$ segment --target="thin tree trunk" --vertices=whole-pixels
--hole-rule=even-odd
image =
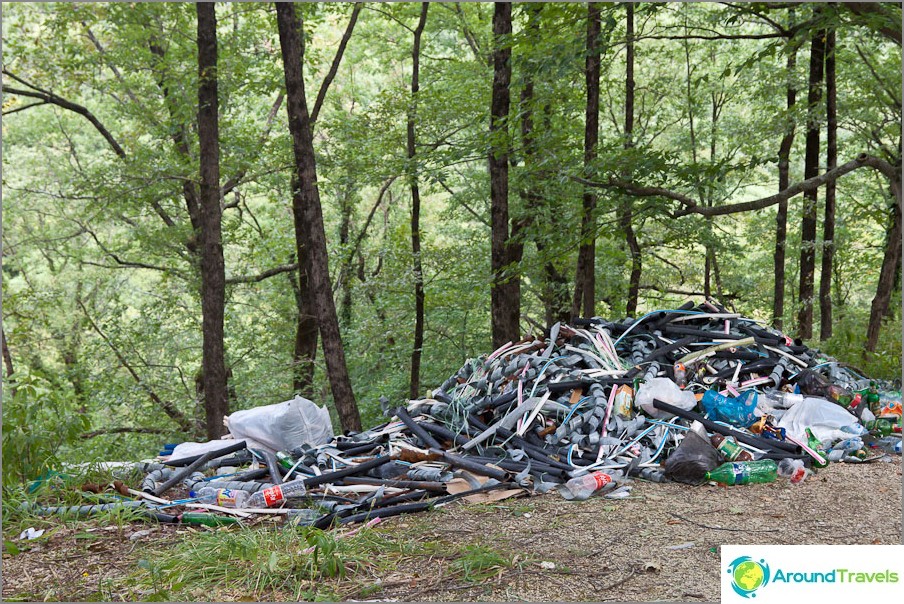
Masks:
[[[316,355],[318,346],[319,332],[313,301],[313,295],[309,275],[310,260],[308,256],[304,238],[304,200],[296,179],[292,177],[292,204],[296,251],[299,266],[296,293],[297,320],[292,369],[294,391],[310,399],[314,398],[313,381]]]
[[[831,293],[832,273],[835,247],[834,240],[835,233],[836,191],[835,181],[831,180],[826,183],[823,231],[823,245],[819,294],[820,304],[820,340],[826,340],[832,337],[833,327],[833,318]],[[837,166],[837,127],[835,58],[836,38],[835,29],[827,31],[825,55],[826,105],[827,124],[826,170],[831,170]]]
[[[785,268],[787,225],[788,201],[783,199],[778,205],[776,220],[776,238],[774,254],[774,271],[773,326],[780,331],[783,327],[785,284]],[[786,92],[786,106],[788,115],[786,121],[785,133],[781,141],[778,154],[778,186],[779,192],[784,191],[790,184],[790,154],[795,134],[795,123],[791,113],[796,103],[796,89],[793,83],[796,64],[796,50],[792,50],[787,57],[787,74],[788,82]]]
[[[409,396],[412,400],[417,398],[420,388],[420,370],[422,350],[424,341],[425,299],[421,254],[420,209],[420,195],[416,159],[416,137],[415,126],[417,110],[417,97],[419,89],[419,69],[421,38],[425,27],[429,3],[423,2],[419,21],[413,33],[411,95],[410,108],[407,121],[407,152],[409,163],[409,176],[412,201],[411,218],[411,236],[415,292],[415,316],[414,339],[412,351]]]
[[[899,171],[897,177],[891,181],[891,190],[893,198],[893,205],[891,209],[890,224],[887,231],[886,246],[875,295],[872,302],[865,347],[866,351],[875,352],[878,342],[881,325],[889,310],[890,299],[893,291],[897,273],[901,266],[902,252],[902,213],[901,176]]]
[[[2,354],[4,367],[6,372],[7,382],[9,385],[12,396],[15,396],[17,391],[15,381],[12,377],[14,373],[14,367],[12,358],[5,335],[5,331],[0,325],[0,344],[2,344]]]
[[[599,41],[601,30],[601,20],[599,4],[588,2],[585,71],[586,93],[584,148],[584,162],[585,174],[590,177],[590,168],[597,156],[597,149],[599,134],[599,102],[600,70]],[[590,317],[595,316],[595,246],[596,238],[595,211],[598,195],[590,188],[585,187],[582,198],[581,242],[578,254],[575,283],[575,291],[572,303],[572,315]],[[633,6],[629,4],[629,12],[633,13]]]
[[[222,211],[220,203],[219,168],[217,48],[215,3],[196,3],[199,80],[198,103],[198,130],[200,149],[200,169],[201,177],[199,206],[200,214],[202,322],[203,338],[202,378],[203,382],[206,434],[209,439],[215,439],[224,433],[223,419],[228,412],[228,400],[224,342],[225,274],[221,228]]]
[[[804,203],[802,215],[800,260],[799,271],[798,336],[805,339],[813,336],[813,307],[818,191],[814,189],[804,194]],[[811,41],[808,100],[808,126],[806,138],[804,179],[817,176],[819,172],[819,139],[820,129],[817,110],[821,97],[821,90],[825,49],[825,31],[816,31]]]
[[[636,313],[639,295],[642,270],[642,260],[641,249],[633,227],[633,200],[629,197],[625,197],[619,204],[619,224],[625,235],[631,258],[631,268],[626,309],[626,316],[632,316]],[[633,136],[634,120],[635,89],[634,72],[634,5],[627,2],[626,35],[627,33],[626,50],[625,113],[624,132],[625,139],[624,144],[626,150],[634,146]]]
[[[508,182],[509,148],[507,123],[510,107],[511,59],[511,37],[512,31],[511,4],[506,2],[495,2],[493,21],[493,77],[490,126],[491,150],[489,154],[490,195],[491,199],[491,266],[493,277],[491,288],[491,315],[493,344],[495,349],[510,341],[519,340],[520,296],[520,276],[516,266],[517,244],[509,233]]]
[[[307,266],[313,305],[322,340],[322,344],[332,394],[343,430],[361,430],[361,420],[350,382],[330,282],[325,232],[316,174],[316,164],[310,118],[306,103],[302,69],[304,54],[302,24],[296,15],[294,3],[275,3],[286,88],[288,125],[292,137],[298,192],[301,204],[302,237],[307,256]]]
[[[351,327],[352,313],[351,270],[351,261],[352,257],[345,255],[350,239],[351,221],[353,206],[353,183],[345,186],[340,199],[340,220],[339,239],[340,247],[343,251],[343,257],[340,261],[339,272],[337,283],[337,287],[342,293],[340,301],[339,316],[340,326],[343,330],[347,330]]]

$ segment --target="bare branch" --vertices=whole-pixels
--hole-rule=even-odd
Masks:
[[[171,433],[172,432],[161,428],[129,427],[120,427],[116,428],[100,429],[81,434],[79,438],[86,439],[90,439],[101,435],[112,434],[134,433],[153,434],[157,434],[162,435]]]
[[[148,395],[151,400],[156,404],[187,433],[192,433],[196,431],[192,421],[188,418],[169,401],[163,401],[150,386],[145,383],[119,350],[110,340],[95,322],[81,300],[77,298],[75,299],[92,328],[103,340],[113,352],[123,367],[127,370],[134,380]]]
[[[315,123],[326,96],[329,87],[336,75],[343,57],[344,52],[354,29],[357,20],[363,5],[361,2],[355,2],[349,22],[340,42],[330,68],[321,85],[310,115],[311,124]]]
[[[797,183],[777,194],[755,200],[722,206],[706,207],[687,195],[659,187],[645,187],[612,178],[606,183],[595,182],[572,176],[572,180],[591,187],[620,189],[629,195],[640,197],[661,197],[680,202],[685,207],[672,214],[673,218],[693,214],[708,216],[724,215],[759,210],[791,198],[803,192],[817,188],[832,180],[865,166],[871,167],[879,171],[892,180],[899,178],[897,169],[887,161],[863,153],[853,160],[817,176]]]
[[[226,278],[225,283],[229,285],[245,283],[252,283],[259,282],[276,275],[294,271],[298,269],[298,263],[294,263],[290,264],[282,265],[266,270],[259,274],[255,275],[242,276]]]
[[[13,74],[4,68],[1,73],[33,89],[27,90],[4,86],[4,92],[41,100],[45,103],[53,104],[81,115],[86,118],[105,139],[117,155],[122,158],[126,158],[126,153],[110,132],[90,110],[83,106],[69,101],[51,92],[42,90]]]

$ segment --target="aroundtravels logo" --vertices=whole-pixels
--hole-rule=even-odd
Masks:
[[[727,572],[731,577],[731,584],[734,591],[739,595],[745,598],[751,598],[756,597],[755,592],[769,583],[770,577],[770,568],[762,558],[758,563],[749,556],[740,556],[729,563]]]

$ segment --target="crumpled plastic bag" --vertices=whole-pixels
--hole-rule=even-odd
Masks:
[[[701,399],[701,405],[710,420],[727,423],[734,426],[747,427],[757,421],[756,409],[758,402],[758,397],[755,391],[749,390],[737,397],[723,396],[712,390],[708,390]]]
[[[704,482],[706,473],[718,467],[722,461],[720,453],[712,446],[710,442],[691,429],[679,445],[666,460],[664,467],[665,476],[671,480],[687,484],[696,485]]]
[[[797,439],[806,441],[807,437],[805,430],[809,426],[815,437],[823,442],[836,440],[848,437],[854,432],[842,432],[842,428],[858,423],[858,419],[843,407],[829,400],[815,397],[808,397],[787,411],[779,421],[778,426],[785,429],[787,434]]]
[[[328,411],[325,406],[319,407],[311,401],[300,396],[296,396],[291,400],[272,405],[263,406],[235,412],[223,420],[235,439],[245,439],[249,448],[261,448],[273,451],[287,451],[306,444],[316,446],[332,441],[334,434]]]
[[[168,458],[174,460],[203,454],[212,451],[218,450],[233,444],[238,441],[224,438],[205,442],[185,442],[177,445]]]
[[[681,390],[677,384],[667,377],[657,377],[645,381],[639,388],[635,400],[635,405],[641,408],[648,416],[659,419],[667,419],[673,417],[673,415],[655,408],[653,404],[654,399],[670,404],[685,410],[692,410],[698,405],[693,392]]]

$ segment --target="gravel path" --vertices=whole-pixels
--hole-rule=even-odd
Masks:
[[[720,544],[901,544],[902,474],[899,457],[894,463],[834,464],[797,486],[782,479],[772,484],[729,487],[707,485],[692,487],[675,483],[659,484],[635,481],[631,499],[619,500],[593,499],[583,502],[567,502],[556,494],[508,500],[490,505],[453,505],[431,512],[389,519],[374,529],[391,539],[408,544],[407,552],[388,564],[362,570],[332,584],[335,593],[344,599],[423,601],[719,601]],[[85,539],[74,530],[61,530],[51,542],[14,556],[3,554],[3,599],[102,600],[135,599],[128,577],[149,544],[165,547],[186,535],[186,528],[135,524],[96,530],[97,539]],[[480,581],[470,581],[462,574],[462,559],[476,548],[502,557],[507,563],[489,567]],[[281,600],[286,593],[235,594],[225,591],[209,594],[210,600]]]

